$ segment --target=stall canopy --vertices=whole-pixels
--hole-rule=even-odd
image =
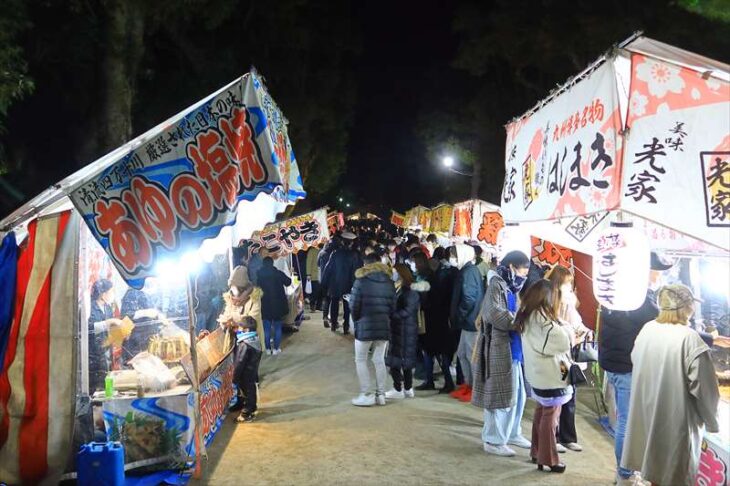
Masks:
[[[247,237],[274,219],[279,211],[305,195],[287,132],[286,120],[255,72],[251,72],[51,187],[0,222],[2,276],[17,274],[15,279],[0,279],[1,295],[11,295],[13,307],[0,306],[0,355],[4,353],[0,375],[0,478],[12,484],[48,482],[55,485],[65,468],[72,440],[77,392],[84,377],[78,351],[86,347],[87,316],[79,314],[91,286],[80,280],[80,236],[88,232],[80,231],[82,218],[123,279],[138,289],[164,258],[177,262],[176,275],[185,280],[185,260],[179,256],[217,242],[230,247],[236,237]],[[193,334],[192,291],[188,288],[190,330]],[[197,397],[206,390],[191,378]],[[196,430],[202,431],[199,412],[195,411]],[[26,241],[18,248],[15,241]],[[194,450],[201,454],[202,445]]]
[[[502,215],[509,222],[542,222],[528,225],[532,234],[570,247],[587,250],[588,235],[612,221],[611,212],[620,211],[645,228],[655,248],[681,253],[726,254],[730,247],[730,69],[728,65],[643,37],[633,37],[599,60],[531,111],[507,125],[506,172],[502,196]]]
[[[115,267],[131,286],[139,288],[154,271],[155,262],[164,259],[178,259],[180,254],[197,249],[204,240],[216,237],[226,225],[233,226],[233,238],[248,236],[255,228],[237,216],[238,204],[248,202],[256,208],[255,214],[266,223],[289,204],[305,195],[287,131],[287,121],[265,88],[256,71],[252,71],[177,115],[53,186],[1,222],[0,229],[10,230],[38,214],[68,205],[69,199],[78,210],[94,236],[109,255]],[[259,201],[259,195],[268,195]]]

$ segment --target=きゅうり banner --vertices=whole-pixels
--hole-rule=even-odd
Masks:
[[[590,213],[617,207],[620,201],[621,121],[613,63],[607,62],[592,73],[529,116],[507,125],[506,162],[506,173],[501,202],[503,216],[506,221],[536,221]]]
[[[298,252],[328,241],[330,237],[327,219],[327,212],[324,208],[319,210],[286,220],[282,222],[268,225],[262,231],[254,233],[250,241],[249,252],[251,254],[258,252],[262,249],[266,250],[271,257],[275,258]]]
[[[196,249],[204,239],[215,237],[223,226],[234,222],[239,201],[255,199],[259,193],[268,193],[280,200],[291,201],[304,195],[300,177],[288,136],[285,118],[255,73],[249,73],[183,114],[171,124],[73,191],[70,195],[72,201],[125,280],[134,287],[141,287],[146,277],[151,275],[155,261],[164,256],[174,258],[182,251]]]
[[[717,78],[638,54],[633,54],[630,98],[627,124],[630,129],[626,149],[622,191],[623,197],[622,208],[644,218],[672,228],[721,248],[730,249],[730,90],[730,84]]]

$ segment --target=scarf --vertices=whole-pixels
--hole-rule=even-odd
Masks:
[[[513,274],[509,267],[502,266],[498,266],[496,271],[501,278],[506,282],[509,289],[512,293],[516,295],[520,292],[524,285],[526,281],[526,277],[520,277]]]

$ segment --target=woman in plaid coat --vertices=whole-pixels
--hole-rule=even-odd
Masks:
[[[477,322],[479,333],[473,358],[474,382],[472,404],[484,409],[484,425],[482,436],[485,451],[491,454],[509,457],[516,454],[507,444],[530,449],[531,443],[522,436],[520,423],[526,399],[525,385],[522,370],[522,357],[520,335],[515,331],[514,318],[517,308],[517,295],[524,284],[529,267],[529,258],[522,253],[517,251],[506,254],[496,272],[490,271],[488,275],[489,283]]]

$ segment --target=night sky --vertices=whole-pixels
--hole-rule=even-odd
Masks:
[[[437,204],[443,195],[441,180],[445,177],[460,177],[448,174],[432,161],[427,159],[425,148],[415,133],[417,119],[425,93],[423,79],[435,70],[447,67],[457,47],[457,40],[451,30],[450,20],[453,14],[452,3],[427,0],[417,4],[410,2],[360,2],[356,13],[362,29],[363,49],[358,68],[359,88],[354,127],[352,131],[347,172],[343,178],[343,187],[352,192],[358,205],[380,212],[393,208],[402,210],[419,204]]]

